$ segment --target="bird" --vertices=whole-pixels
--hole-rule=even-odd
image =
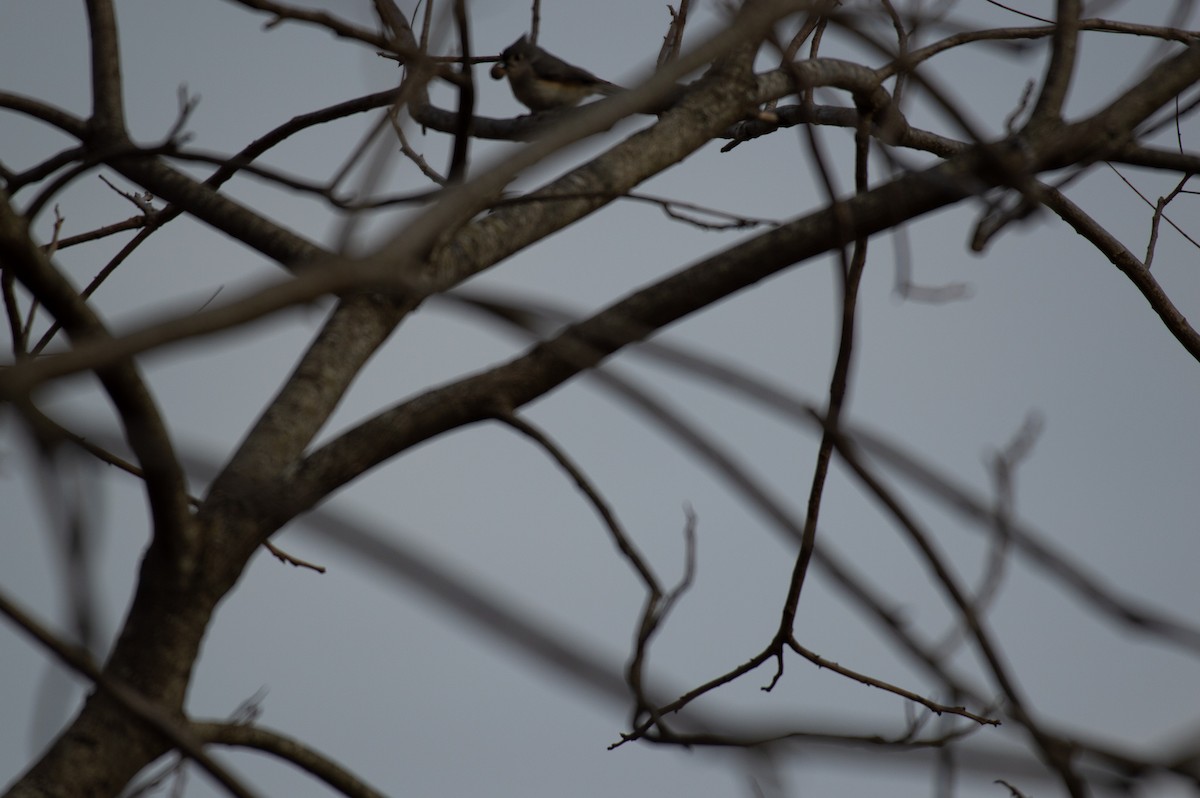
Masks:
[[[490,70],[491,77],[497,81],[507,76],[512,91],[517,100],[535,112],[573,107],[589,96],[614,94],[624,90],[620,86],[604,80],[579,67],[569,64],[529,41],[523,34],[519,39],[502,52],[500,60]]]

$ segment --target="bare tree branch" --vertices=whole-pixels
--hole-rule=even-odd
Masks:
[[[376,790],[332,759],[297,740],[279,732],[257,726],[238,723],[204,722],[194,721],[189,725],[190,732],[205,743],[252,749],[270,754],[295,765],[317,778],[333,789],[350,798],[382,798],[385,794]]]
[[[70,722],[7,791],[12,798],[118,794],[160,756],[172,757],[139,781],[151,789],[195,760],[236,796],[250,790],[209,758],[211,745],[253,748],[299,766],[345,796],[378,796],[364,780],[307,744],[248,722],[191,722],[183,706],[213,616],[262,546],[284,563],[321,570],[271,542],[291,522],[315,530],[359,567],[375,570],[625,715],[619,742],[751,750],[766,774],[753,787],[782,791],[783,758],[816,746],[856,763],[902,754],[950,794],[974,774],[1026,795],[1047,784],[1077,797],[1098,789],[1144,790],[1151,779],[1200,785],[1196,742],[1189,733],[1150,747],[1053,716],[990,616],[1017,577],[1047,582],[1103,623],[1194,658],[1200,650],[1200,628],[1101,578],[1016,511],[1013,471],[1033,438],[1029,427],[991,460],[992,497],[851,420],[859,285],[866,285],[868,240],[966,200],[980,205],[973,243],[978,250],[1045,205],[1125,275],[1192,359],[1200,359],[1200,335],[1187,320],[1186,283],[1168,293],[1151,274],[1163,219],[1190,238],[1180,207],[1200,158],[1186,147],[1200,104],[1200,34],[1186,29],[1188,3],[1128,20],[1087,17],[1079,0],[1057,0],[1054,21],[991,2],[1039,24],[982,29],[942,5],[742,0],[704,43],[681,47],[692,4],[672,8],[656,71],[641,85],[583,107],[503,119],[480,116],[473,69],[496,58],[472,53],[480,21],[463,0],[412,6],[373,0],[375,28],[284,0],[232,0],[268,24],[331,34],[345,53],[368,47],[403,67],[400,86],[328,105],[285,121],[263,119],[253,102],[242,111],[263,135],[246,145],[185,146],[195,102],[183,93],[158,142],[139,144],[128,129],[149,106],[123,79],[120,35],[113,0],[86,0],[91,109],[83,119],[40,98],[0,91],[0,111],[48,133],[48,142],[0,164],[0,290],[13,354],[0,371],[0,394],[33,435],[20,467],[41,477],[53,522],[68,530],[67,621],[81,642],[104,650],[88,573],[94,475],[62,468],[66,442],[144,481],[151,531],[125,619],[103,666],[50,632],[3,594],[0,614],[96,687]],[[638,582],[629,641],[601,654],[380,531],[317,507],[339,490],[444,433],[498,420],[532,440],[582,492]],[[586,375],[715,479],[784,543],[778,619],[748,651],[719,651],[681,686],[662,681],[658,662],[672,652],[665,621],[697,582],[697,515],[685,509],[682,578],[670,587],[619,520],[613,482],[588,477],[572,454],[529,417],[531,403]],[[136,360],[300,306],[329,303],[328,315],[289,374],[218,463],[179,454]],[[833,367],[822,408],[728,362],[652,340],[669,326],[776,275],[832,253],[840,284]],[[673,261],[672,249],[649,247],[656,270],[576,315],[523,296],[508,300],[462,283],[505,278],[504,262],[623,199],[652,204],[696,241],[716,230],[759,228]],[[187,239],[166,224],[180,217],[205,224],[233,244],[259,252],[282,267],[278,279],[198,310],[171,297],[182,281],[145,296],[155,318],[105,325],[119,298],[99,288],[153,236],[166,247]],[[341,430],[325,431],[370,362],[397,330],[421,354],[434,350],[402,324],[432,299],[444,307],[473,309],[520,331],[523,351],[427,385],[408,372]],[[625,351],[755,408],[819,437],[804,513],[741,452],[691,418],[690,410],[606,364]],[[803,696],[804,722],[773,723],[710,709],[762,665],[776,665],[751,686],[771,690],[796,657],[864,687],[869,700],[905,713],[860,724],[813,713]],[[909,546],[938,605],[933,629],[905,612],[914,598],[892,589],[863,557],[848,558],[826,530],[841,525],[829,468],[838,461]],[[1100,225],[1077,180],[1103,161],[1155,170],[1156,188],[1144,192],[1150,231],[1144,263],[1121,242],[1130,228]],[[861,620],[911,676],[876,667],[794,630],[811,566],[832,585],[835,608]],[[650,194],[639,188],[708,146],[754,188],[801,182],[803,203],[774,215],[758,202],[766,193],[724,191],[702,200],[674,187]],[[1010,94],[959,92],[955,59],[1046,52],[1039,90],[1021,95],[1029,64],[1019,64]],[[1079,116],[1087,42],[1139,39],[1147,59]],[[127,445],[38,407],[91,374],[99,378]],[[982,534],[974,553],[950,557],[893,481]],[[317,161],[289,159],[298,136],[368,111],[374,114]],[[78,208],[95,171],[144,214],[136,219]],[[430,159],[448,154],[448,180],[436,175],[403,137],[417,126],[430,135]],[[781,161],[765,137],[799,125],[805,138]],[[388,168],[399,150],[439,186]],[[188,495],[184,468],[209,480],[202,501]],[[891,177],[868,180],[872,143]],[[321,212],[323,223],[287,210],[294,197]],[[642,113],[636,133],[602,135]],[[528,20],[537,39],[543,8],[534,0]],[[64,216],[95,228],[65,236]],[[900,274],[919,236],[901,240]],[[794,712],[782,689],[763,699]],[[770,57],[780,66],[755,75],[754,64]],[[136,228],[124,246],[109,235]],[[82,293],[72,282],[94,274]]]

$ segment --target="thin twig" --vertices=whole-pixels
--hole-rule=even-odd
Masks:
[[[496,414],[496,418],[537,443],[562,468],[588,500],[605,526],[622,556],[628,561],[650,593],[656,597],[661,596],[663,592],[659,580],[636,546],[624,531],[607,501],[565,451],[546,434],[534,425],[509,411],[501,411]]]
[[[974,713],[961,706],[949,706],[932,700],[913,692],[868,675],[852,670],[819,655],[803,646],[793,639],[789,642],[789,646],[804,658],[818,666],[865,685],[876,688],[903,698],[910,702],[921,705],[938,715],[955,715],[971,720],[980,725],[997,726],[1002,725],[999,720]]]
[[[835,364],[831,378],[825,415],[825,426],[819,446],[810,486],[802,539],[793,570],[776,637],[778,670],[767,689],[773,688],[783,673],[783,642],[791,639],[802,589],[815,548],[822,497],[840,418],[849,393],[849,378],[853,357],[858,292],[867,258],[868,240],[864,237],[854,241],[853,253],[838,272],[841,290],[839,342]],[[856,133],[855,176],[856,193],[865,193],[868,188],[868,161],[870,141],[870,114],[864,113]],[[843,210],[833,216],[841,227],[849,229],[852,224],[844,205],[837,199],[827,175],[827,187],[834,210]],[[810,141],[819,164],[820,154],[815,138],[810,135]]]
[[[540,32],[541,10],[541,0],[532,0],[531,7],[531,14],[529,40],[532,44],[537,45]]]
[[[678,57],[681,47],[688,16],[690,0],[680,0],[678,9],[671,6],[667,6],[671,19],[656,61],[657,68],[661,68]]]
[[[1144,203],[1157,212],[1159,210],[1158,203],[1152,201],[1144,194],[1110,162],[1105,161],[1105,163]],[[1200,242],[1190,236],[1177,224],[1169,217],[1162,213],[1162,218],[1182,236],[1195,247],[1200,248]],[[1184,175],[1183,182],[1190,179],[1191,175]],[[1172,196],[1179,192],[1178,188],[1172,192]]]

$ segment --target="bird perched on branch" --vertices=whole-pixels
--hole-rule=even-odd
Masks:
[[[513,95],[523,104],[535,112],[575,106],[585,98],[598,94],[609,95],[622,91],[621,87],[604,80],[581,68],[567,63],[532,43],[524,35],[502,52],[500,61],[493,66],[490,73],[492,78],[498,80],[507,76]]]

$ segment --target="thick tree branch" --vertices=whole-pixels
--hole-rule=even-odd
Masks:
[[[1031,124],[1054,124],[1060,120],[1074,71],[1079,37],[1080,0],[1058,0],[1056,22],[1052,36],[1052,47],[1041,90],[1031,116]]]
[[[348,336],[327,329],[302,361],[292,381],[314,386],[297,399],[306,404],[280,412],[273,406],[209,493],[217,506],[231,500],[244,505],[261,504],[273,518],[278,505],[264,498],[263,479],[277,479],[318,430],[358,367],[399,321],[427,295],[447,289],[511,254],[603,206],[627,189],[685,157],[740,114],[748,93],[745,85],[732,80],[713,80],[657,125],[624,141],[602,156],[549,186],[537,195],[549,197],[562,190],[593,197],[508,207],[464,227],[426,259],[428,249],[487,204],[515,174],[578,138],[630,112],[645,98],[673,86],[674,73],[667,69],[641,90],[586,110],[508,160],[466,184],[446,192],[444,199],[409,225],[378,252],[332,277],[354,281],[356,268],[364,277],[388,275],[406,299],[379,305],[370,320],[349,312],[340,316],[350,324],[367,324],[373,333],[353,336],[358,357],[340,350]],[[761,31],[775,17],[751,13],[671,69],[685,70],[740,42],[741,38]],[[749,68],[748,51],[740,63],[743,84]],[[323,400],[312,401],[314,387],[323,385]],[[275,520],[263,526],[263,537],[278,527]],[[240,549],[248,552],[261,541],[245,541]],[[322,379],[301,378],[306,369]],[[344,378],[327,379],[332,368]],[[293,393],[286,386],[281,398]]]
[[[112,0],[86,0],[90,40],[92,100],[92,115],[88,122],[88,131],[102,143],[123,142],[128,138],[125,125],[120,57],[116,17]]]
[[[99,669],[88,654],[65,643],[38,622],[4,594],[0,592],[0,615],[5,616],[62,664],[95,684],[98,689],[90,701],[111,703],[118,712],[125,713],[132,719],[143,723],[195,761],[232,795],[238,798],[254,798],[254,794],[203,751],[202,742],[188,726],[136,692]],[[46,785],[50,794],[74,787],[85,791],[84,783],[74,784],[74,779],[82,779],[91,774],[69,770],[58,774],[55,782]],[[109,776],[118,788],[122,786],[121,774],[110,768]],[[29,784],[30,778],[26,783],[32,797],[43,795],[36,784]],[[22,798],[21,787],[11,797]]]
[[[640,340],[662,327],[791,265],[970,195],[972,185],[982,190],[985,185],[969,176],[977,162],[977,156],[965,156],[946,165],[900,179],[845,201],[848,224],[836,225],[833,210],[821,210],[739,244],[632,295],[507,364],[408,401],[359,426],[311,454],[289,491],[298,502],[315,500],[404,449],[450,429],[491,416],[495,407],[519,408],[626,345]]]

